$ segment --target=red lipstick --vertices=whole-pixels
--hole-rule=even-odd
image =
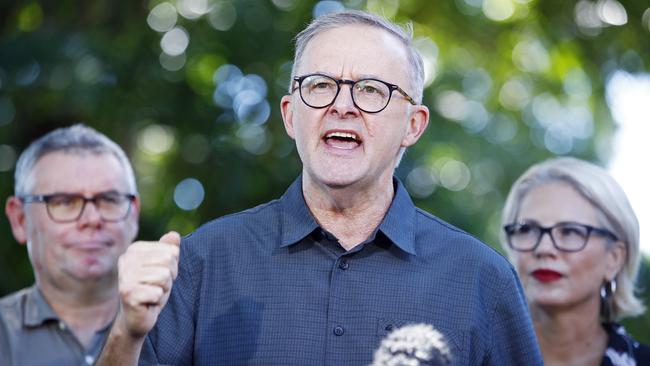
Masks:
[[[532,272],[532,276],[537,280],[541,282],[547,283],[559,280],[561,277],[562,279],[562,274],[558,272],[552,270],[546,269],[539,269]]]

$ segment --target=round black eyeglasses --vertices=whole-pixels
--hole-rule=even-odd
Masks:
[[[298,83],[292,88],[292,92],[298,89],[302,100],[307,106],[318,109],[325,108],[333,104],[337,97],[341,89],[341,84],[347,84],[351,86],[350,91],[353,103],[358,109],[367,113],[376,113],[380,112],[386,108],[390,102],[393,91],[397,91],[409,102],[413,105],[417,105],[414,99],[398,86],[378,79],[370,78],[366,78],[355,81],[343,79],[336,79],[324,74],[310,74],[305,76],[295,77],[294,82]]]

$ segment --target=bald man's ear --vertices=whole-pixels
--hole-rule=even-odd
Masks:
[[[24,204],[21,200],[14,196],[8,197],[5,207],[5,212],[9,220],[14,237],[19,243],[24,244],[27,242],[27,232],[25,220]]]
[[[411,146],[417,142],[424,132],[429,122],[429,111],[427,107],[423,105],[412,106],[412,108],[408,122],[407,130],[401,145],[403,147],[407,147]]]
[[[293,124],[293,99],[292,95],[284,95],[281,100],[281,113],[285,129],[288,135],[293,139],[295,139],[295,132]]]

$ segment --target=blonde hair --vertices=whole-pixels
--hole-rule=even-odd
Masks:
[[[602,168],[591,163],[570,157],[561,157],[547,160],[532,166],[520,177],[515,181],[508,195],[502,214],[502,221],[503,225],[515,222],[518,216],[521,203],[526,195],[534,188],[551,183],[558,182],[567,183],[597,208],[602,214],[609,229],[625,244],[627,254],[622,270],[616,275],[617,289],[613,296],[613,319],[639,315],[645,311],[645,307],[635,294],[635,283],[640,265],[639,238],[639,224],[636,216],[623,190],[607,171]],[[511,258],[513,253],[507,245],[503,245]],[[501,242],[506,243],[505,233],[501,232]]]

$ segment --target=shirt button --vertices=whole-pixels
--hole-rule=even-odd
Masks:
[[[63,331],[64,330],[66,329],[66,326],[64,322],[63,321],[59,321],[58,324],[59,329]]]
[[[341,270],[345,270],[348,269],[349,265],[348,261],[344,259],[342,259],[339,263],[339,267]]]
[[[87,355],[86,354],[85,359],[86,364],[91,365],[93,364],[95,360],[93,356],[89,355]]]
[[[336,326],[334,329],[334,334],[337,336],[342,336],[344,334],[344,330],[343,327],[339,326]]]

